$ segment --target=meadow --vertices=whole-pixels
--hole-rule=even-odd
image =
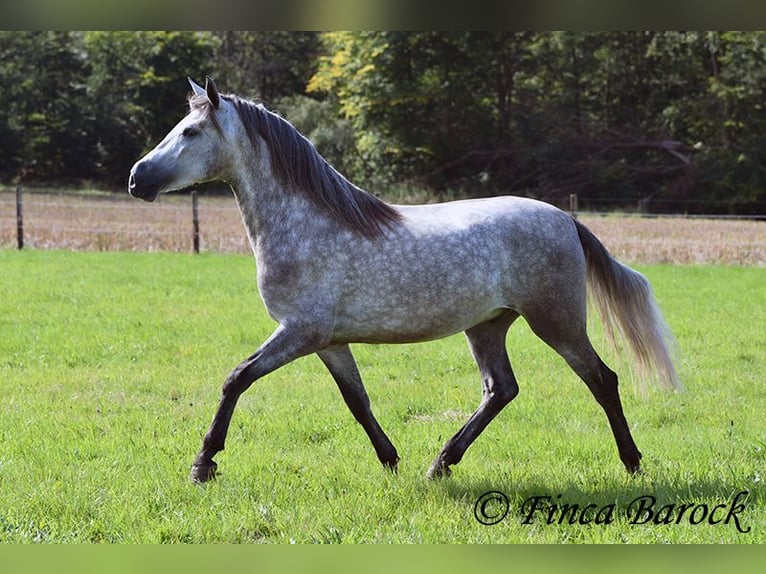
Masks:
[[[353,347],[378,420],[397,446],[402,459],[396,476],[381,468],[367,439],[346,408],[332,380],[316,357],[303,358],[256,383],[239,401],[225,450],[217,457],[222,475],[210,484],[193,485],[187,472],[213,413],[225,375],[264,340],[274,327],[258,297],[253,259],[245,254],[42,250],[1,250],[0,266],[0,542],[272,542],[276,543],[663,542],[766,543],[766,426],[766,340],[766,268],[757,266],[642,264],[680,345],[679,368],[685,392],[642,395],[633,388],[622,360],[607,352],[595,326],[594,337],[607,362],[622,375],[625,412],[643,456],[644,474],[631,477],[624,472],[603,413],[571,370],[519,321],[509,332],[508,348],[522,391],[472,446],[450,479],[432,482],[423,477],[433,457],[479,403],[480,381],[462,336],[418,345]],[[484,506],[476,501],[489,491],[499,491]],[[525,521],[536,499],[544,508]]]

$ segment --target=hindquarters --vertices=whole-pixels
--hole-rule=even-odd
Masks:
[[[656,302],[651,285],[644,275],[614,259],[604,246],[584,225],[559,211],[557,217],[548,215],[558,231],[538,238],[534,256],[525,261],[524,272],[528,274],[522,294],[520,312],[531,323],[543,323],[537,329],[545,332],[545,340],[573,336],[584,336],[586,328],[587,294],[591,295],[609,341],[615,350],[629,352],[639,382],[643,387],[651,380],[666,389],[680,389],[681,385],[673,363],[672,352],[675,342]]]
[[[539,256],[529,269],[534,272],[527,280],[527,291],[518,310],[536,334],[561,355],[587,386],[606,414],[623,463],[630,472],[639,472],[641,455],[631,435],[623,410],[618,390],[618,377],[602,360],[593,348],[587,333],[587,290],[590,289],[608,333],[613,336],[621,335],[627,342],[643,383],[650,370],[664,387],[677,388],[680,384],[671,360],[669,348],[670,333],[655,302],[649,283],[643,275],[616,261],[592,233],[580,223],[570,219],[561,225],[557,237],[551,239],[547,247],[538,247]]]
[[[559,256],[567,261],[559,266],[552,265],[552,259],[548,257],[549,268],[537,282],[537,289],[525,299],[520,312],[534,333],[559,354],[586,385],[605,413],[617,446],[620,459],[630,473],[640,472],[641,454],[632,437],[623,409],[618,389],[618,377],[602,360],[593,347],[587,333],[587,282],[588,268],[587,253],[580,247],[574,227],[570,224],[561,229],[560,250]]]

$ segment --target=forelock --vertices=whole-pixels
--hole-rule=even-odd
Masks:
[[[204,118],[211,120],[216,131],[223,135],[222,129],[212,104],[206,95],[191,94],[188,98],[187,102],[189,107],[189,112],[196,111],[201,111]]]

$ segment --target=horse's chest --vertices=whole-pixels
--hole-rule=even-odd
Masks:
[[[320,261],[295,256],[291,257],[265,257],[257,260],[257,277],[260,294],[268,312],[275,320],[279,321],[297,313],[305,313],[308,308],[323,306],[322,301],[324,290],[319,287],[325,283],[327,273]]]

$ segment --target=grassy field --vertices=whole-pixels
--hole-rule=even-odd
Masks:
[[[446,439],[457,430],[479,401],[480,383],[462,336],[413,346],[356,346],[355,352],[377,416],[403,457],[398,476],[381,469],[364,433],[347,411],[332,380],[315,357],[304,358],[261,380],[244,395],[234,416],[226,451],[217,456],[222,476],[201,487],[187,481],[188,469],[212,415],[224,376],[268,335],[273,327],[257,296],[253,259],[241,255],[0,250],[0,542],[721,542],[766,543],[766,427],[766,341],[766,269],[756,267],[643,265],[682,349],[680,372],[687,391],[641,397],[626,380],[623,392],[626,413],[644,457],[645,474],[631,478],[623,471],[604,416],[580,381],[520,321],[510,332],[508,344],[522,393],[483,433],[447,481],[426,482],[425,470]],[[525,523],[532,499],[548,495],[558,507],[592,505],[573,525],[562,511],[537,512]],[[506,495],[509,511],[490,500],[478,518],[503,518],[492,526],[483,525],[475,518],[476,501],[489,490]],[[654,498],[651,517],[637,509]],[[622,374],[620,361],[607,355],[608,362]]]

